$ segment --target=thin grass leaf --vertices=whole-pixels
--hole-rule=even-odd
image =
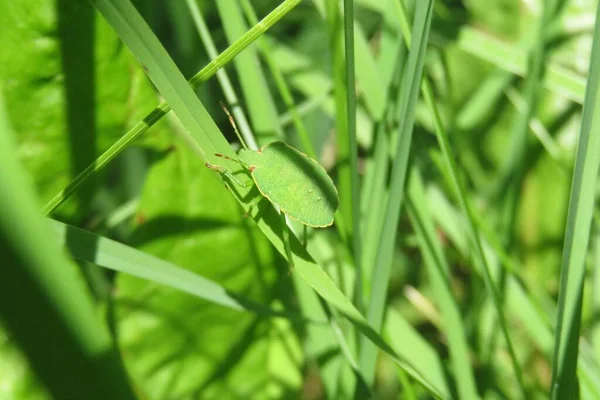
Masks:
[[[238,75],[246,108],[258,143],[262,145],[281,139],[283,135],[281,128],[278,123],[278,115],[276,106],[257,55],[256,46],[251,46],[232,60]],[[231,44],[246,32],[247,27],[238,0],[220,0],[215,3],[221,19],[228,40]]]
[[[145,66],[152,80],[198,145],[201,152],[210,162],[224,161],[215,155],[216,152],[233,157],[234,153],[194,93],[157,39],[130,2],[121,0],[92,0],[94,4],[140,61]],[[400,357],[367,322],[362,315],[322,269],[317,265],[295,235],[290,236],[295,265],[294,274],[298,274],[326,301],[341,313],[378,347],[391,356],[394,361],[438,397],[447,397],[411,366],[411,360],[406,360]],[[271,206],[263,204],[261,208],[257,207],[251,215],[259,228],[280,254],[285,255],[279,214]],[[247,196],[249,189],[230,188],[244,209],[248,212],[250,200]],[[230,161],[227,166],[233,173],[241,172],[240,166]]]
[[[28,358],[30,366],[55,398],[66,399],[104,399],[108,398],[129,399],[136,398],[107,328],[98,317],[92,297],[86,287],[79,269],[67,260],[56,245],[47,239],[51,235],[39,211],[32,183],[24,168],[15,159],[17,152],[4,110],[4,100],[0,97],[0,202],[3,216],[0,220],[0,250],[3,260],[3,273],[0,282],[0,317],[3,325]]]
[[[363,32],[357,28],[355,32],[357,39],[357,71],[366,70],[378,77],[377,80],[384,80],[388,83],[385,88],[381,82],[375,83],[373,77],[367,82],[371,89],[363,92],[363,98],[366,108],[370,110],[378,109],[377,113],[372,115],[375,120],[374,129],[374,144],[370,147],[372,156],[367,159],[361,194],[363,239],[363,277],[365,289],[365,300],[370,294],[370,286],[375,260],[379,245],[379,233],[385,217],[385,208],[388,198],[387,181],[389,166],[390,142],[395,142],[397,136],[392,127],[398,125],[398,118],[396,114],[399,88],[407,52],[399,38],[395,38],[392,56],[387,58],[387,62],[392,65],[379,65],[389,72],[382,77],[375,67],[376,63],[369,49],[359,44],[367,41]]]
[[[353,0],[344,0],[344,36],[346,91],[346,103],[347,129],[345,133],[349,136],[344,142],[347,143],[348,149],[342,152],[348,156],[350,172],[350,196],[352,217],[350,220],[346,219],[346,223],[351,223],[352,234],[351,235],[354,260],[354,264],[356,272],[355,285],[355,303],[360,311],[364,309],[363,296],[362,251],[362,246],[360,220],[360,192],[358,170],[358,146],[356,136],[356,109],[355,76],[354,31],[354,4]],[[340,151],[339,145],[337,150]]]
[[[165,102],[163,102],[139,122],[105,152],[92,164],[84,170],[70,183],[45,205],[42,211],[44,215],[49,215],[73,194],[78,190],[81,185],[90,179],[109,163],[135,140],[157,122],[171,110],[171,106]],[[301,2],[301,0],[285,0],[259,23],[249,30],[199,72],[189,80],[189,84],[194,88],[211,77],[219,70],[276,23]]]
[[[469,347],[466,340],[465,329],[462,321],[459,307],[452,293],[450,286],[450,270],[436,233],[432,215],[427,206],[423,185],[419,171],[415,168],[410,180],[407,206],[409,214],[418,237],[419,246],[423,255],[436,301],[443,318],[444,333],[448,339],[452,368],[458,389],[459,399],[475,399],[479,398],[469,355]]]
[[[182,268],[115,241],[55,220],[50,220],[50,224],[53,231],[55,241],[61,246],[66,246],[74,259],[93,263],[101,267],[128,274],[185,292],[207,301],[240,311],[251,312],[260,315],[275,317],[282,317],[302,322],[303,317],[290,313],[273,310],[266,306],[259,304],[244,296],[229,291],[215,282]],[[311,322],[325,323],[325,320]]]
[[[409,54],[402,82],[402,89],[399,110],[400,125],[398,129],[399,134],[394,161],[391,174],[391,182],[388,201],[386,206],[385,219],[379,236],[380,242],[373,271],[367,316],[369,323],[379,330],[382,324],[384,313],[398,222],[404,194],[404,188],[408,167],[408,160],[415,118],[415,111],[422,74],[433,7],[433,1],[424,1],[417,4],[413,33],[412,50]],[[368,382],[373,383],[377,350],[372,344],[363,341],[361,343],[360,364],[361,370]]]
[[[450,44],[450,40],[455,41],[457,46],[466,53],[476,56],[500,68],[518,75],[523,76],[527,73],[527,51],[520,48],[515,44],[508,43],[479,28],[467,25],[462,26],[449,37],[448,33],[443,24],[439,27],[434,26],[431,33],[431,40],[432,44],[443,46]],[[547,65],[544,81],[544,87],[556,93],[582,104],[585,91],[585,78],[558,63],[552,62]],[[357,3],[381,14],[390,12],[386,2],[378,0],[357,0]],[[403,27],[402,30],[404,34],[410,30]],[[554,24],[562,22],[559,18]]]
[[[268,37],[265,34],[258,42],[261,53],[269,69],[277,87],[280,95],[284,102],[291,117],[292,121],[304,150],[311,158],[318,159],[316,152],[306,128],[297,110],[291,90],[288,85],[278,64],[272,55],[273,51]],[[242,7],[250,24],[254,25],[259,22],[256,14],[249,0],[242,0]]]
[[[513,45],[503,42],[487,33],[472,27],[467,26],[460,29],[458,36],[458,46],[467,53],[481,58],[505,70],[521,76],[527,75],[527,53]],[[583,101],[585,89],[585,79],[579,75],[562,66],[555,63],[548,63],[546,73],[543,82],[546,88],[581,104]],[[432,39],[437,43],[442,44],[448,41],[441,35],[433,34]]]
[[[217,78],[225,96],[227,103],[231,109],[232,114],[235,119],[239,130],[246,144],[251,148],[259,148],[253,135],[245,113],[239,102],[238,97],[233,88],[233,86],[225,69],[221,69],[216,72]],[[208,55],[210,59],[215,59],[219,56],[208,27],[205,22],[204,18],[196,0],[187,0],[188,7],[201,39],[206,49]],[[256,21],[255,26],[258,25],[258,21]],[[231,45],[235,45],[236,42]]]
[[[553,299],[535,299],[526,289],[523,283],[525,279],[519,279],[514,272],[522,270],[521,266],[504,253],[499,244],[499,239],[491,237],[491,232],[482,226],[482,222],[478,221],[482,236],[496,252],[495,256],[501,261],[508,274],[505,292],[505,300],[506,308],[513,318],[519,321],[524,331],[537,348],[549,359],[551,360],[554,334],[551,320],[556,318],[556,313],[553,308]],[[465,258],[469,257],[470,251],[463,233],[467,228],[464,219],[443,196],[440,191],[430,187],[429,192],[430,209],[433,211],[435,219],[450,240]],[[600,392],[600,375],[595,360],[590,360],[580,345],[580,356],[578,366],[578,373],[581,377],[585,377],[584,382],[590,392]],[[552,307],[547,307],[548,303]]]
[[[391,343],[398,352],[407,358],[417,360],[413,367],[420,373],[428,376],[430,380],[440,392],[445,394],[445,398],[451,398],[444,371],[443,364],[439,356],[421,335],[394,309],[390,308],[386,319],[385,328],[387,334],[390,338]]]
[[[585,263],[593,214],[596,184],[600,165],[600,137],[597,133],[600,127],[600,6],[598,4],[591,55],[591,60],[578,145],[576,153],[573,178],[570,197],[561,270],[556,334],[554,351],[551,395],[552,399],[574,398],[578,394],[577,371],[578,350],[585,271]]]
[[[529,124],[535,114],[539,96],[546,55],[545,43],[547,36],[547,28],[552,21],[553,11],[556,1],[544,1],[543,10],[543,15],[539,23],[538,34],[529,57],[526,80],[522,92],[523,99],[522,108],[513,122],[512,132],[504,163],[501,168],[498,187],[502,194],[502,208],[506,211],[501,211],[504,217],[502,222],[504,233],[504,241],[508,247],[513,247],[515,235],[514,233],[517,216],[517,212],[525,173],[528,144]]]
[[[352,196],[352,171],[350,165],[350,153],[348,129],[348,110],[346,105],[347,93],[344,48],[344,29],[338,0],[325,0],[331,62],[331,79],[333,86],[335,129],[337,147],[337,187],[340,200],[340,206],[335,218],[343,218],[345,229],[343,236],[347,243],[351,243],[353,221]]]

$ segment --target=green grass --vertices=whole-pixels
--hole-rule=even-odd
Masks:
[[[0,5],[0,34],[8,43],[0,52],[0,153],[0,244],[7,270],[0,286],[0,398],[309,398],[444,398],[600,398],[598,299],[598,236],[596,188],[600,160],[598,132],[599,31],[596,2],[549,1],[538,4],[515,1],[472,2],[382,0],[188,1],[177,4],[107,0],[92,0],[76,12],[64,1],[35,0],[35,8],[20,1]],[[238,164],[215,155],[234,156],[240,144],[220,103],[228,107],[245,142],[253,149],[281,139],[321,162],[335,182],[341,202],[332,228],[308,230],[293,220],[282,230],[280,212],[266,200],[250,208],[255,189],[233,186],[204,163],[223,165],[237,175],[246,174]],[[289,271],[283,239],[290,238],[295,268]]]

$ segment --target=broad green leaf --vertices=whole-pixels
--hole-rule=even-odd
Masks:
[[[275,329],[269,320],[227,309],[121,273],[117,279],[116,316],[120,345],[125,355],[126,364],[138,383],[151,398],[175,397],[229,398],[233,397],[265,398],[266,382],[272,382],[264,365],[268,364],[271,329]],[[216,174],[201,163],[196,155],[181,141],[177,141],[172,149],[156,162],[149,172],[140,201],[132,243],[141,250],[202,275],[262,303],[269,303],[277,270],[268,241],[243,216],[243,211],[224,187]]]
[[[156,103],[156,95],[154,89],[137,63],[112,29],[87,2],[36,0],[32,2],[3,2],[0,6],[0,34],[5,44],[0,52],[0,83],[6,99],[8,116],[13,123],[19,146],[19,157],[33,176],[42,205],[123,134]],[[79,198],[81,210],[86,210],[94,187],[88,184]],[[78,203],[70,201],[70,207],[63,210],[63,215],[73,215]],[[157,131],[145,140],[152,140]]]

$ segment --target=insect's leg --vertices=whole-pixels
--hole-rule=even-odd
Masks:
[[[247,217],[248,217],[251,215],[254,208],[263,198],[262,196],[258,195],[249,203],[249,207],[247,212],[245,212],[244,216]]]
[[[241,186],[245,188],[246,188],[252,185],[253,181],[250,179],[244,182],[242,182],[238,179],[225,168],[221,166],[212,164],[206,161],[205,166],[221,174],[226,176],[231,180]]]
[[[229,121],[242,145],[245,149],[249,149],[248,148],[239,131],[235,122],[235,120],[226,107],[223,102],[220,102],[221,107],[228,117]]]
[[[306,250],[307,247],[307,225],[303,225],[303,245]]]
[[[218,157],[224,158],[224,159],[238,163],[241,166],[246,169],[249,169],[249,166],[240,160],[218,153],[213,154]]]
[[[286,217],[284,213],[280,211],[281,220],[283,233],[283,238],[284,246],[288,260],[290,272],[293,270],[294,266],[293,258],[291,250],[290,240],[289,229],[286,222]]]

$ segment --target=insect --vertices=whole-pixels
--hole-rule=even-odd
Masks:
[[[237,160],[220,154],[215,155],[238,163],[249,173],[252,179],[244,182],[240,181],[223,166],[206,163],[207,167],[225,176],[245,188],[255,184],[260,194],[250,204],[251,208],[264,198],[268,200],[280,209],[285,251],[291,268],[294,266],[289,239],[289,229],[286,223],[285,215],[305,225],[305,235],[307,226],[315,228],[322,228],[332,225],[334,221],[334,216],[339,204],[338,194],[332,180],[324,169],[318,162],[285,143],[279,141],[270,143],[258,150],[249,150],[238,131],[234,120],[226,108],[222,105],[241,143],[244,148],[239,151]]]

